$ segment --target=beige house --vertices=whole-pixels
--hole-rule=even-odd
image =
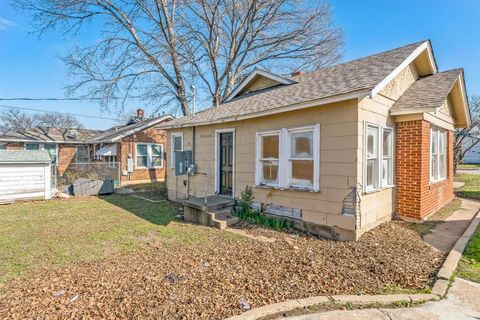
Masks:
[[[335,239],[357,240],[364,232],[397,215],[406,218],[423,219],[453,199],[453,128],[468,126],[470,121],[462,69],[438,72],[430,42],[424,41],[305,74],[297,73],[289,77],[282,76],[256,69],[242,81],[220,106],[204,110],[194,115],[173,120],[160,127],[166,129],[170,145],[166,176],[169,198],[179,202],[188,197],[202,197],[206,194],[239,198],[246,185],[253,188],[256,209],[266,214],[284,217],[295,221],[297,227]],[[174,150],[192,150],[192,163],[197,165],[197,173],[188,177],[175,174]]]

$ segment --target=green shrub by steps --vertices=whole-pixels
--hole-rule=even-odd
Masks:
[[[241,207],[240,211],[236,212],[235,215],[241,219],[245,220],[253,224],[276,230],[287,230],[293,228],[293,222],[289,220],[285,219],[279,219],[267,216],[258,212],[254,211],[252,208],[253,199],[254,199],[251,187],[246,186],[245,190],[241,194],[240,208]]]

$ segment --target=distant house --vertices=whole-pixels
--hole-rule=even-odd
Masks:
[[[76,165],[82,165],[101,162],[113,165],[119,164],[119,176],[122,184],[155,181],[163,181],[165,176],[165,156],[166,140],[165,131],[153,127],[173,118],[169,115],[152,118],[143,118],[143,110],[139,109],[137,116],[132,118],[124,125],[116,126],[106,130],[72,129],[34,128],[21,132],[13,132],[0,137],[0,144],[4,149],[17,150],[47,150],[52,159],[52,163],[57,166],[57,173],[60,177],[70,168]]]
[[[257,69],[245,78],[220,106],[170,121],[158,127],[167,130],[172,150],[190,150],[198,173],[188,178],[175,173],[174,152],[168,158],[167,177],[168,197],[179,202],[189,196],[217,195],[239,198],[246,186],[252,186],[256,209],[268,215],[288,217],[300,228],[336,239],[358,239],[362,233],[395,216],[416,219],[424,219],[453,199],[453,129],[468,126],[470,121],[462,69],[438,72],[430,42],[424,41],[308,73],[284,76]]]
[[[463,164],[480,164],[480,143],[478,143],[480,136],[476,135],[471,135],[473,136],[466,137],[463,142],[462,145],[463,150],[467,150],[462,160]]]

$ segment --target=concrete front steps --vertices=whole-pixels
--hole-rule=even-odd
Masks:
[[[232,215],[230,209],[222,209],[215,212],[208,212],[207,214],[211,215],[211,221],[213,225],[213,227],[223,230],[231,226],[239,221],[239,218]]]
[[[184,217],[185,221],[197,223],[207,226],[214,227],[223,230],[238,222],[238,218],[232,215],[232,211],[235,203],[233,199],[221,196],[209,196],[206,198],[198,198],[192,197],[186,200],[182,201],[184,208]]]

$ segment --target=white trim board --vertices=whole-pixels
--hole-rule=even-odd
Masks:
[[[425,41],[425,42],[418,46],[402,63],[398,66],[385,78],[372,89],[371,94],[372,97],[376,96],[383,88],[387,85],[396,77],[411,63],[424,51],[427,50],[433,73],[437,73],[438,72],[433,55],[433,52],[429,41]]]
[[[225,133],[232,132],[233,134],[233,147],[232,154],[233,152],[232,169],[232,197],[235,197],[235,179],[236,173],[235,175],[236,164],[235,166],[236,158],[235,154],[236,150],[235,144],[236,145],[236,128],[226,128],[224,129],[219,129],[215,130],[215,158],[214,162],[215,166],[214,178],[215,194],[219,194],[220,190],[220,186],[219,179],[220,179],[219,172],[220,168],[219,164],[220,158],[219,137],[221,133]]]
[[[252,80],[255,76],[259,75],[268,78],[277,82],[281,84],[286,84],[284,85],[296,83],[296,81],[290,79],[270,72],[256,68],[228,95],[224,100],[223,103],[230,101],[232,99],[238,95],[238,93],[242,91]]]

